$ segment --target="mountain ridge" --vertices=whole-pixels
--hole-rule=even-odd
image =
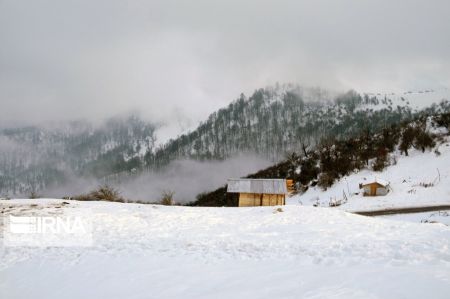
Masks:
[[[123,178],[132,179],[134,175],[147,171],[159,171],[175,160],[186,159],[205,161],[226,159],[242,153],[252,153],[276,162],[293,152],[312,147],[325,137],[332,136],[339,138],[352,136],[363,130],[375,130],[409,119],[420,110],[411,105],[406,95],[388,96],[362,94],[352,91],[341,94],[335,94],[321,88],[306,88],[290,84],[257,89],[248,99],[244,94],[227,106],[213,113],[195,129],[170,140],[163,145],[157,145],[156,134],[159,126],[143,120],[137,115],[112,118],[99,125],[81,121],[73,121],[54,126],[33,126],[18,128],[0,129],[0,196],[10,196],[44,192],[50,186],[61,184],[71,176],[79,176],[98,179],[106,183],[114,184]],[[430,112],[448,110],[448,100],[425,109]],[[435,92],[430,90],[425,92],[429,95]]]

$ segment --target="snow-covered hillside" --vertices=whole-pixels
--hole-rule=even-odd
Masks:
[[[93,221],[93,247],[76,247],[57,248],[7,247],[1,241],[0,254],[0,298],[347,298],[447,298],[450,291],[450,228],[442,224],[418,224],[358,216],[334,209],[299,206],[286,206],[279,210],[275,207],[228,208],[171,207],[152,205],[68,201],[66,205],[61,200],[41,199],[0,201],[3,216],[54,213],[66,213],[73,208],[88,208]]]
[[[312,187],[303,194],[294,196],[287,200],[287,204],[293,204],[329,206],[330,201],[342,201],[346,195],[348,201],[336,208],[351,211],[356,211],[398,207],[407,207],[429,205],[450,204],[450,142],[448,137],[444,137],[444,141],[436,146],[435,150],[423,153],[418,150],[411,151],[408,157],[396,152],[391,155],[391,160],[396,160],[395,164],[388,167],[381,172],[377,172],[366,169],[342,178],[331,187],[324,191],[319,187]],[[381,179],[388,182],[390,191],[386,196],[370,197],[363,197],[359,184],[369,182],[377,179]]]
[[[400,92],[395,93],[391,92],[373,93],[365,93],[371,97],[375,97],[381,101],[384,99],[389,99],[393,107],[402,106],[406,104],[412,106],[410,107],[417,111],[438,103],[439,103],[443,100],[450,100],[450,89],[443,87],[445,88],[435,89],[411,90]]]

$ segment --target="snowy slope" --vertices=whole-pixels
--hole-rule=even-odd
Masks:
[[[94,242],[92,247],[41,248],[0,246],[0,298],[447,298],[450,291],[450,228],[441,224],[418,224],[358,216],[334,209],[317,208],[301,206],[285,206],[280,213],[275,207],[236,208],[170,207],[151,205],[69,201],[65,206],[60,200],[40,199],[0,201],[3,215],[26,215],[57,211],[64,213],[73,208],[88,208],[93,216]]]
[[[365,93],[370,97],[376,96],[375,97],[380,100],[387,99],[391,102],[393,107],[400,106],[407,104],[414,110],[417,111],[423,109],[432,105],[433,104],[437,104],[444,100],[450,100],[450,89],[446,88],[441,88],[439,89],[434,89],[412,90],[394,93],[393,92]]]
[[[320,206],[329,206],[330,200],[342,200],[345,192],[348,202],[337,208],[349,211],[371,210],[395,207],[405,207],[429,205],[450,204],[450,144],[448,136],[443,143],[438,145],[436,149],[440,152],[439,156],[433,151],[422,152],[415,150],[411,151],[407,157],[397,152],[391,157],[397,161],[395,165],[391,165],[381,172],[377,172],[366,169],[342,178],[331,187],[324,191],[318,187],[313,187],[303,194],[291,197],[287,200],[287,204],[313,205],[318,201]],[[391,189],[387,196],[371,197],[363,197],[359,188],[359,183],[369,182],[375,179],[382,179],[389,182]],[[424,187],[424,184],[434,183],[432,187]]]

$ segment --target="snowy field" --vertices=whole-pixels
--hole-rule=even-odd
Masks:
[[[93,247],[56,247],[46,248],[24,247],[7,247],[1,241],[0,254],[0,298],[398,298],[450,298],[450,227],[439,223],[416,223],[393,220],[383,217],[373,218],[355,215],[335,209],[291,205],[282,207],[282,211],[277,211],[277,207],[226,208],[171,207],[152,205],[69,201],[64,206],[61,200],[44,199],[34,200],[0,200],[2,217],[52,213],[66,213],[73,208],[88,208],[93,220]]]

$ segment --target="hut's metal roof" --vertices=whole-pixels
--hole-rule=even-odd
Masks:
[[[260,193],[269,194],[287,194],[286,179],[229,179],[228,182],[227,192],[234,193],[255,193],[262,194]]]

